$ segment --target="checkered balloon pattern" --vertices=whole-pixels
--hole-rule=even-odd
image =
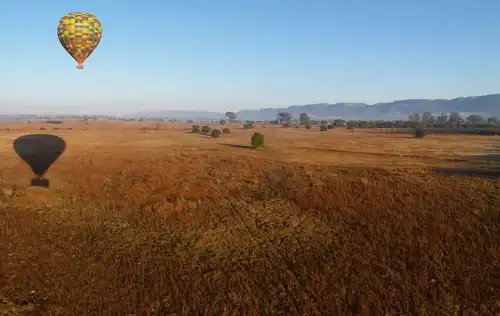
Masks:
[[[77,68],[83,68],[83,63],[92,53],[98,45],[102,37],[102,26],[98,18],[92,14],[84,12],[71,12],[62,17],[59,22],[57,32],[60,43],[64,48],[76,61],[78,63]]]

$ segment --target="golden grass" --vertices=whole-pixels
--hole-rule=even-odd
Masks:
[[[60,125],[5,123],[0,140],[0,172],[2,189],[16,188],[12,195],[3,197],[0,214],[0,315],[174,315],[219,314],[270,315],[274,314],[327,315],[381,315],[385,313],[431,315],[497,315],[500,311],[500,181],[496,179],[461,177],[432,173],[431,167],[467,166],[462,156],[484,151],[497,138],[481,136],[429,136],[423,139],[359,130],[353,133],[338,129],[322,133],[316,127],[311,130],[262,126],[255,128],[265,135],[267,147],[262,150],[243,149],[226,145],[248,145],[253,131],[230,125],[232,135],[211,139],[189,133],[189,125],[162,123],[160,130],[149,130],[155,123],[67,123]],[[68,149],[47,173],[52,185],[49,189],[26,187],[32,176],[29,169],[12,150],[13,139],[24,134],[46,132],[64,137]]]

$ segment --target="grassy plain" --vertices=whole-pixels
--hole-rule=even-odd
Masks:
[[[394,315],[500,315],[500,180],[494,178],[466,177],[432,172],[433,167],[467,167],[464,155],[488,152],[499,138],[486,136],[429,136],[423,139],[366,130],[348,131],[341,129],[320,133],[318,126],[310,130],[261,126],[249,131],[231,124],[232,135],[212,139],[189,133],[189,125],[162,123],[159,130],[154,130],[154,123],[68,122],[59,125],[6,123],[0,126],[0,178],[3,196],[0,208],[0,315],[233,315],[383,315],[389,311]],[[48,172],[52,186],[48,189],[28,187],[32,174],[28,166],[18,158],[12,149],[13,139],[27,133],[48,133],[60,136],[67,141],[67,150]],[[248,145],[254,130],[264,133],[267,148],[260,150],[244,149],[237,145]]]

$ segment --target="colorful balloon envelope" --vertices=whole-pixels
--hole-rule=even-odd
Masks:
[[[100,42],[102,35],[102,27],[100,21],[95,15],[85,12],[70,12],[64,16],[59,20],[57,32],[60,43],[69,54],[74,58],[77,63],[77,69],[84,69],[83,62],[91,55]]]

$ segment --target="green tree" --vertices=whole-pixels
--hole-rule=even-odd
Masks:
[[[246,121],[243,126],[244,129],[252,129],[253,127],[253,122],[249,121]]]
[[[432,114],[431,112],[424,112],[422,115],[422,122],[427,123],[431,120]]]
[[[473,114],[467,117],[467,122],[469,122],[473,124],[475,124],[483,121],[484,120],[481,115],[475,114]]]
[[[425,136],[425,131],[423,126],[421,125],[419,125],[415,130],[415,137],[418,138],[424,138]]]
[[[334,120],[333,124],[335,125],[333,126],[341,127],[346,125],[346,121],[342,119],[336,119],[337,120]]]
[[[211,130],[212,129],[208,126],[203,126],[201,129],[201,133],[206,135],[210,134]]]
[[[279,112],[277,115],[277,117],[281,124],[282,123],[290,123],[291,125],[292,118],[291,114],[287,112]]]
[[[440,113],[437,117],[437,122],[446,123],[448,120],[448,114],[444,112]]]
[[[256,132],[252,135],[251,142],[251,146],[254,148],[263,148],[264,146],[264,135],[258,132]]]
[[[461,122],[462,122],[462,116],[457,112],[451,112],[449,116],[449,120],[452,126],[454,125],[458,128],[459,127]]]
[[[348,129],[353,129],[358,127],[359,125],[359,123],[357,121],[351,120],[346,123]]]
[[[217,138],[219,137],[221,133],[219,129],[213,129],[211,132],[210,136],[213,138]]]
[[[308,115],[308,114],[304,112],[300,114],[299,119],[300,124],[306,124],[310,123],[311,119]]]
[[[408,116],[408,121],[415,122],[421,121],[420,120],[420,115],[417,113],[413,113]]]
[[[225,117],[227,117],[227,118],[230,122],[236,120],[237,116],[238,115],[233,112],[228,111],[228,112],[225,113]]]

